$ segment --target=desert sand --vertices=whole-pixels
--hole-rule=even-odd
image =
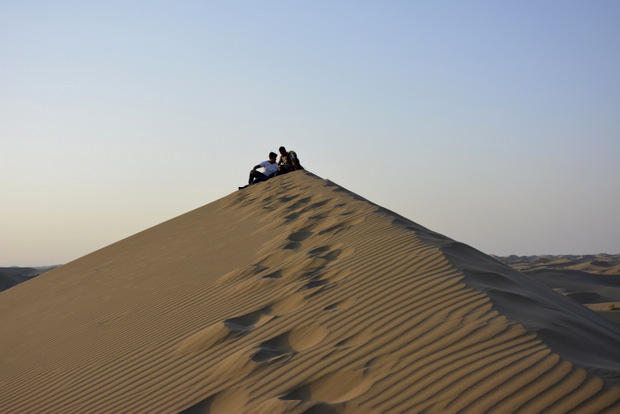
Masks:
[[[533,256],[519,256],[497,257],[503,262],[550,287],[560,293],[574,300],[604,316],[620,324],[620,254],[594,254],[592,255],[555,255]]]
[[[309,172],[299,171],[252,186],[130,237],[0,293],[0,413],[414,413],[549,412],[618,413],[620,407],[620,326],[547,286],[474,249],[425,228]]]
[[[592,274],[620,276],[620,254],[609,254],[601,253],[599,254],[577,255],[563,255],[513,256],[496,257],[501,261],[522,272],[527,273],[544,270],[565,270],[587,272],[585,273]]]

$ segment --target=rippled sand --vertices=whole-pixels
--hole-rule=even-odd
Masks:
[[[619,412],[620,400],[620,326],[479,251],[424,228],[309,172],[295,172],[242,190],[145,231],[0,293],[0,413],[77,413],[100,412],[135,413],[291,413],[544,412]]]

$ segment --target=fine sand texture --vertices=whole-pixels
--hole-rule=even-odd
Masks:
[[[0,293],[0,413],[351,413],[567,413],[620,413],[620,326],[491,257],[405,219],[307,171],[299,171],[252,186],[104,248]]]

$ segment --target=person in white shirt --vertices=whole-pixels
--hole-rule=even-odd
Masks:
[[[249,185],[255,184],[273,177],[278,171],[277,154],[273,152],[269,152],[269,160],[261,162],[261,163],[253,167],[253,168],[250,172],[248,184]],[[257,171],[262,168],[264,172]],[[240,187],[238,188],[241,189],[248,186]]]

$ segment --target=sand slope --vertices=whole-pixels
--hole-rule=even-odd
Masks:
[[[85,413],[89,412],[138,413],[239,413],[520,412],[619,412],[620,387],[614,385],[620,372],[620,327],[604,318],[476,250],[429,231],[308,172],[296,172],[243,190],[100,250],[0,294],[0,413]]]

